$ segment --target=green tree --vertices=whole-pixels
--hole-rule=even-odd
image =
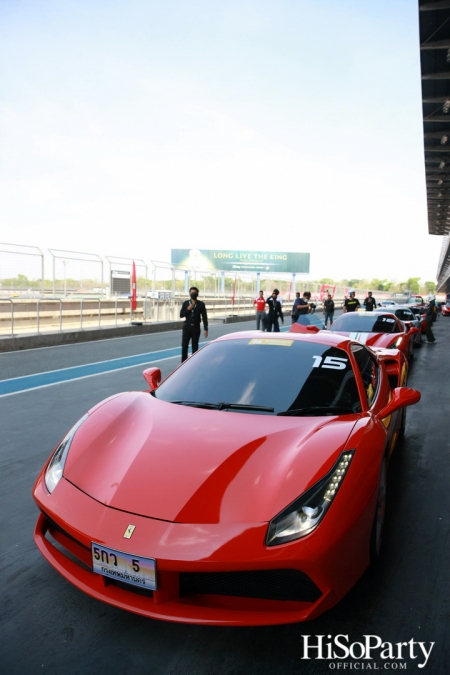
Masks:
[[[406,283],[407,285],[408,290],[413,294],[418,294],[420,289],[419,283],[420,277],[416,277],[412,278],[409,278]]]
[[[436,283],[431,281],[426,281],[424,284],[424,286],[426,293],[430,294],[431,293],[435,293],[436,287]]]
[[[390,290],[393,285],[393,282],[388,282],[386,279],[382,280],[375,278],[373,278],[369,285],[371,286],[372,290],[385,291],[386,291]]]

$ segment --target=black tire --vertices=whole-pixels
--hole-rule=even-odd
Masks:
[[[406,422],[407,408],[405,407],[402,412],[402,416],[401,425],[399,431],[398,438],[399,440],[403,438],[405,434],[406,426]]]
[[[374,520],[372,528],[370,546],[370,557],[372,562],[375,562],[379,557],[381,549],[385,516],[386,498],[387,476],[387,465],[386,458],[383,457],[381,465],[378,485],[377,502]]]

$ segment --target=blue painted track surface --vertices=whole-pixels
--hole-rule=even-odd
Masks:
[[[174,348],[165,350],[150,352],[131,356],[101,361],[84,365],[49,371],[0,381],[0,396],[16,393],[73,380],[132,367],[146,365],[159,361],[180,356],[181,352],[181,348]]]

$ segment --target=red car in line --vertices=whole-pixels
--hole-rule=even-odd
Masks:
[[[450,316],[450,302],[446,302],[445,304],[442,304],[441,309],[442,316]]]
[[[143,373],[150,390],[119,393],[101,402],[84,415],[58,444],[41,471],[32,493],[39,509],[34,539],[43,556],[72,584],[94,598],[144,616],[178,622],[224,625],[257,625],[298,622],[318,616],[343,598],[380,550],[384,522],[387,464],[398,438],[404,431],[406,406],[419,402],[420,392],[404,387],[405,359],[397,349],[373,351],[357,341],[324,331],[309,335],[250,332],[235,333],[211,342],[182,364],[160,384],[161,370],[153,367]]]
[[[335,333],[347,336],[371,347],[378,347],[386,349],[399,349],[407,360],[412,360],[414,353],[414,340],[418,329],[405,324],[392,313],[387,310],[370,312],[364,311],[352,312],[341,315],[334,322],[330,330]]]

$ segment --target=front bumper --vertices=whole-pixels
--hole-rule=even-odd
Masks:
[[[362,521],[346,536],[336,539],[321,528],[304,540],[274,547],[265,546],[267,523],[251,524],[234,523],[199,525],[170,523],[121,512],[98,503],[63,479],[50,496],[40,480],[36,486],[34,496],[41,510],[35,529],[35,541],[42,554],[65,578],[85,593],[101,601],[144,616],[176,622],[223,625],[265,625],[297,622],[314,618],[334,605],[357,580],[367,565],[368,559],[355,553],[355,543],[359,550],[358,531],[363,537],[367,524]],[[158,590],[150,592],[102,576],[92,571],[91,541],[132,554],[156,558]],[[137,527],[131,539],[124,539],[124,534],[130,522]]]

